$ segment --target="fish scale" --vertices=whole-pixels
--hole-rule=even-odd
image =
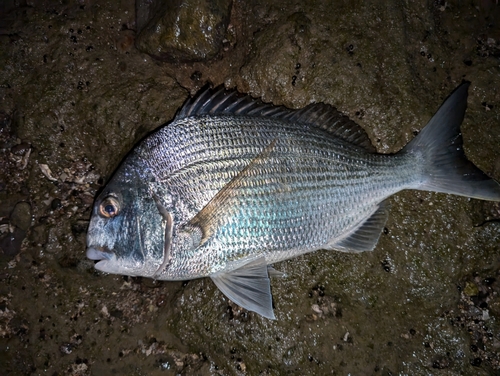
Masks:
[[[274,319],[269,276],[280,274],[267,265],[320,249],[354,252],[374,250],[388,215],[387,197],[404,189],[417,189],[456,194],[480,199],[500,201],[500,185],[479,170],[464,156],[460,128],[466,108],[468,83],[463,83],[444,103],[420,134],[396,155],[376,154],[365,132],[355,123],[325,104],[313,104],[299,111],[270,105],[233,91],[207,89],[186,103],[173,121],[148,137],[135,147],[96,200],[87,236],[87,257],[98,261],[95,268],[106,272],[147,277],[163,280],[182,280],[209,276],[224,294],[236,304]]]

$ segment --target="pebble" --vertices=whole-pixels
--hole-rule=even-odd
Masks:
[[[25,202],[18,202],[15,206],[10,216],[10,220],[11,224],[24,231],[28,230],[31,224],[31,207],[29,203]]]
[[[26,232],[16,227],[15,227],[13,232],[6,235],[0,239],[0,249],[5,255],[12,256],[19,254],[21,247],[22,242],[26,235]]]
[[[61,200],[57,198],[54,198],[51,203],[51,206],[52,210],[56,210],[60,208],[62,205]]]
[[[68,355],[72,353],[73,348],[72,344],[68,343],[63,343],[60,347],[59,349],[62,354]]]
[[[11,152],[16,155],[21,155],[25,153],[30,149],[30,144],[24,142],[20,144],[18,144],[16,145],[11,148]]]

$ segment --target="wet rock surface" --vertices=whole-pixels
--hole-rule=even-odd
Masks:
[[[297,108],[319,100],[338,107],[366,129],[379,152],[394,153],[414,137],[449,93],[464,79],[471,81],[467,114],[462,128],[467,155],[485,172],[500,180],[500,65],[500,7],[494,2],[389,3],[366,6],[360,3],[248,2],[233,1],[222,41],[214,60],[209,53],[197,61],[159,62],[136,48],[136,37],[151,17],[136,18],[137,5],[133,0],[63,3],[47,0],[44,4],[5,2],[0,15],[0,368],[5,375],[31,374],[242,375],[390,374],[483,375],[500,373],[499,282],[500,225],[497,204],[423,192],[403,192],[391,198],[391,215],[375,252],[354,255],[322,251],[274,265],[288,276],[271,280],[277,321],[266,320],[229,302],[208,279],[172,283],[98,273],[85,257],[85,234],[94,196],[132,146],[146,134],[171,119],[186,97],[207,83],[227,85],[275,103]],[[195,26],[189,22],[177,24],[183,32]]]
[[[186,0],[178,0],[165,2],[157,1],[150,4],[146,1],[138,1],[136,6],[139,11],[137,18],[138,25],[141,29],[136,45],[140,50],[162,60],[173,62],[191,62],[215,58],[222,47],[230,16],[231,0],[204,1]]]

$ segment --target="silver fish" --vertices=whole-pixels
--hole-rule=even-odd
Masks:
[[[453,92],[417,137],[396,155],[376,154],[366,133],[356,124],[326,104],[311,104],[300,111],[274,106],[231,91],[208,89],[186,103],[172,122],[152,134],[133,149],[96,200],[87,235],[87,257],[98,261],[94,267],[104,272],[154,278],[160,280],[184,280],[209,276],[225,295],[240,306],[269,318],[274,319],[269,276],[281,274],[268,265],[319,249],[353,252],[373,251],[388,216],[387,198],[405,188],[447,193],[500,202],[500,185],[488,177],[464,157],[460,127],[466,109],[468,84],[464,83]]]

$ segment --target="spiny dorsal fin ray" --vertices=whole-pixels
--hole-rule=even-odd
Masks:
[[[311,104],[299,110],[290,109],[284,106],[276,106],[237,92],[236,90],[226,90],[223,86],[214,89],[205,87],[196,97],[188,99],[175,118],[180,119],[193,116],[222,115],[269,117],[291,122],[308,124],[310,126],[322,129],[334,136],[372,152],[376,151],[365,131],[357,124],[331,106],[323,103]]]

